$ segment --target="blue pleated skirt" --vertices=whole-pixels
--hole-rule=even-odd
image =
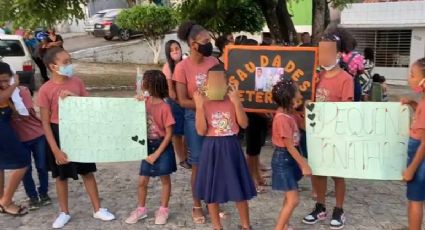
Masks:
[[[249,200],[257,195],[254,183],[250,175],[244,155],[244,154],[237,136],[227,136],[225,137],[206,137],[204,140],[196,177],[195,188],[195,196],[199,199],[204,201],[207,203],[225,203],[231,201],[236,202]]]

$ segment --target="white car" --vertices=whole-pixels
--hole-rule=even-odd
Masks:
[[[31,91],[35,90],[35,79],[34,81],[35,66],[31,54],[29,50],[26,46],[24,41],[22,37],[18,35],[5,35],[1,34],[0,37],[0,61],[4,62],[10,65],[13,70],[19,75],[21,84],[27,86]]]
[[[96,22],[97,23],[101,23],[103,20],[104,15],[108,13],[117,10],[115,9],[108,9],[100,11],[99,11],[89,18],[85,20],[84,24],[85,24],[84,28],[85,32],[92,34],[94,31]]]

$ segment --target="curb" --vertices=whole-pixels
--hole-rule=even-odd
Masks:
[[[134,90],[135,88],[135,86],[106,86],[104,87],[87,87],[85,88],[89,91],[103,91],[120,90]]]

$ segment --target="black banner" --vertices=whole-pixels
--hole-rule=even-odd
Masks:
[[[302,94],[305,100],[313,99],[315,86],[316,72],[317,48],[309,47],[293,47],[271,46],[226,46],[225,63],[226,69],[230,84],[234,84],[239,86],[239,91],[242,103],[247,111],[256,112],[269,112],[277,107],[272,100],[271,90],[274,84],[279,80],[281,75],[289,77],[297,83]]]

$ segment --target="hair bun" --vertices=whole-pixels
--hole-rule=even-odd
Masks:
[[[178,29],[177,34],[178,38],[183,41],[187,42],[188,40],[189,35],[192,29],[197,23],[193,21],[187,21],[183,23],[182,23]]]

